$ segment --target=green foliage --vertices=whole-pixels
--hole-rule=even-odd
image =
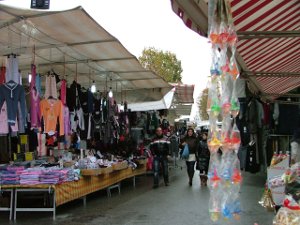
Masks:
[[[208,116],[206,108],[207,108],[208,92],[208,88],[205,88],[202,92],[200,96],[199,95],[198,100],[199,112],[201,120],[208,120],[209,118],[209,116]]]
[[[139,60],[142,66],[146,69],[151,70],[168,82],[181,82],[182,77],[181,76],[182,70],[183,72],[181,65],[181,61],[176,58],[176,55],[168,51],[164,52],[160,50],[155,49],[154,47],[149,47],[151,48],[145,49],[143,50],[142,54],[143,55],[139,57]]]

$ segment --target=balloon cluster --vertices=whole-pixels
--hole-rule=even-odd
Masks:
[[[237,36],[234,29],[229,0],[209,0],[209,27],[208,36],[212,46],[212,53],[211,78],[209,82],[208,90],[207,112],[209,116],[210,126],[208,137],[208,146],[211,154],[210,163],[208,174],[208,184],[210,191],[209,211],[212,220],[215,221],[222,217],[226,219],[234,218],[239,219],[241,211],[239,196],[239,192],[242,179],[237,152],[241,143],[240,134],[235,122],[235,119],[239,113],[240,107],[236,92],[236,80],[239,76],[239,72],[235,58],[235,53],[237,40]],[[218,127],[218,120],[222,120],[222,126]],[[232,55],[228,59],[229,50]]]

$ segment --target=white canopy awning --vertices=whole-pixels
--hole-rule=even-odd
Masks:
[[[128,52],[122,44],[102,27],[81,7],[64,11],[46,11],[22,9],[9,7],[0,3],[0,56],[4,62],[5,56],[12,53],[19,55],[19,68],[23,74],[30,71],[30,65],[34,59],[38,69],[41,74],[46,74],[49,70],[53,70],[63,78],[71,82],[75,79],[83,86],[88,87],[94,80],[98,90],[103,91],[110,87],[116,92],[123,93],[116,96],[120,98],[126,96],[128,102],[135,101],[151,101],[161,99],[172,87],[160,77],[153,72],[143,68],[135,56]],[[138,91],[136,90],[149,90],[147,91]]]
[[[194,103],[193,95],[194,93],[194,85],[171,83],[173,87],[173,89],[166,94],[162,99],[156,101],[142,102],[143,101],[128,104],[128,108],[132,111],[145,111],[154,110],[169,109],[169,113],[173,115],[174,117],[178,117],[184,115],[190,115],[193,103]]]
[[[176,89],[173,89],[167,93],[161,100],[156,101],[142,102],[134,103],[130,103],[128,104],[128,108],[132,111],[146,111],[155,110],[168,109],[170,108],[173,101],[175,90]]]

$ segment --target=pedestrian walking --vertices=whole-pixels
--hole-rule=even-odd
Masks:
[[[153,156],[153,165],[154,179],[153,188],[157,188],[159,185],[159,177],[160,169],[162,169],[162,172],[164,180],[165,186],[169,185],[168,164],[168,156],[170,153],[170,142],[166,140],[168,139],[163,134],[162,128],[158,127],[156,130],[155,136],[150,144],[150,149]]]
[[[207,175],[209,166],[210,156],[210,152],[208,148],[207,141],[207,132],[203,132],[202,135],[202,139],[199,143],[197,151],[197,158],[196,169],[199,170],[200,179],[201,183],[201,186],[207,186]]]
[[[195,170],[196,156],[197,151],[197,147],[199,142],[198,138],[197,138],[193,128],[188,128],[187,131],[187,133],[182,140],[180,146],[182,149],[186,146],[184,145],[188,145],[189,153],[189,155],[186,160],[187,171],[189,180],[189,185],[192,186],[192,182]]]

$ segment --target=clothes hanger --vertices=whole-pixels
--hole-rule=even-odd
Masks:
[[[53,100],[53,101],[58,99],[54,98],[51,94],[47,99],[48,100]]]

